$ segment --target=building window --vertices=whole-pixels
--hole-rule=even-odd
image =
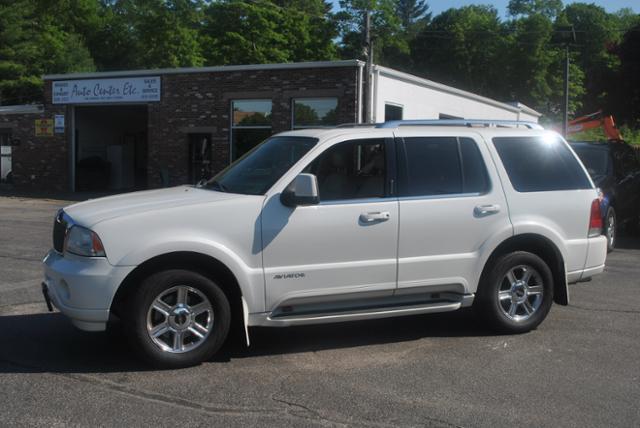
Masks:
[[[234,161],[243,155],[272,134],[272,126],[271,122],[272,104],[272,100],[233,100],[232,105],[231,153],[231,161]]]
[[[385,121],[400,120],[404,119],[403,118],[403,107],[398,105],[390,104],[385,104]]]
[[[292,129],[329,126],[334,126],[338,124],[337,107],[338,102],[337,98],[299,98],[293,100],[293,112]]]
[[[12,150],[11,131],[9,130],[0,129],[0,182],[10,182],[12,174]]]
[[[442,120],[462,120],[465,118],[461,117],[455,116],[442,113],[439,114],[439,119]]]

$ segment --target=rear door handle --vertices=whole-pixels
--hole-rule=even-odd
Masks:
[[[474,215],[477,217],[482,217],[497,213],[501,210],[499,205],[489,204],[491,205],[480,205],[475,207],[474,210]]]
[[[368,212],[360,215],[360,220],[365,223],[368,223],[385,221],[389,220],[390,216],[390,212]]]

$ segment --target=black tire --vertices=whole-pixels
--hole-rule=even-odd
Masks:
[[[129,301],[123,315],[125,333],[131,346],[142,359],[158,368],[178,368],[196,365],[211,358],[225,342],[230,327],[231,313],[229,302],[225,294],[219,286],[210,279],[198,273],[185,270],[168,270],[153,274],[145,279]],[[172,331],[168,331],[159,339],[152,339],[147,325],[149,317],[157,315],[151,312],[151,307],[163,293],[171,293],[176,287],[189,289],[186,300],[196,300],[200,297],[207,297],[210,311],[204,314],[211,326],[207,336],[201,339],[190,332],[181,330],[185,337],[180,340],[180,346],[190,339],[198,344],[188,342],[187,346],[195,346],[190,350],[181,351],[164,350],[153,340],[164,340],[171,346]],[[189,323],[182,316],[181,321],[185,326]],[[165,324],[169,325],[170,317],[166,316]],[[196,319],[189,314],[187,320]],[[174,314],[171,322],[178,320]],[[176,301],[174,308],[179,305]]]
[[[608,252],[612,252],[617,244],[617,220],[615,211],[613,207],[608,207],[606,215],[604,219],[604,225],[603,232],[607,239],[607,248]]]
[[[552,305],[554,285],[552,272],[545,262],[538,256],[529,252],[517,251],[499,257],[485,268],[474,304],[474,308],[485,321],[494,329],[502,333],[524,333],[536,328],[546,317]],[[506,278],[508,273],[516,274],[515,278],[521,282],[516,286],[510,285],[510,280]],[[526,267],[531,276],[526,287],[522,286],[525,271],[520,267]],[[513,314],[508,314],[513,304],[517,308]],[[532,293],[542,291],[541,295],[537,294],[529,296],[529,289]],[[521,277],[517,276],[517,272],[522,272]],[[501,289],[503,300],[499,298]],[[530,309],[534,310],[528,315]],[[529,303],[526,307],[525,301]]]

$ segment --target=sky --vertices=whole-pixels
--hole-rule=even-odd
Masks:
[[[492,4],[497,8],[502,17],[506,17],[507,13],[507,6],[510,0],[498,0],[488,1],[450,0],[427,0],[431,10],[435,16],[436,15],[449,8],[463,6],[471,4]],[[586,3],[594,3],[603,7],[609,12],[614,12],[627,7],[632,9],[635,13],[640,13],[640,0],[582,0]],[[338,8],[339,0],[331,0],[334,5],[334,8]],[[564,0],[565,4],[573,3],[575,1],[570,1]]]

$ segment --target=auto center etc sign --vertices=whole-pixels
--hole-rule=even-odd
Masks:
[[[161,91],[161,80],[159,76],[151,77],[120,78],[54,81],[52,84],[53,104],[111,103],[120,102],[145,102],[160,101]]]

